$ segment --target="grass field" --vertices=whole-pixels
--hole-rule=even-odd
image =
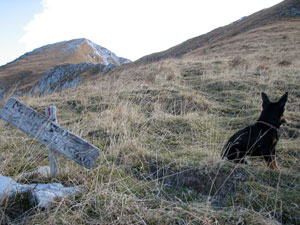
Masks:
[[[70,89],[44,97],[25,97],[20,100],[43,113],[46,106],[53,105],[57,107],[60,125],[89,141],[101,149],[101,153],[93,168],[88,170],[63,157],[59,157],[61,172],[59,176],[51,179],[33,178],[21,182],[61,182],[66,186],[85,185],[85,190],[82,194],[57,202],[49,209],[44,210],[30,206],[26,197],[17,196],[1,204],[0,224],[181,224],[300,224],[300,122],[300,64],[299,57],[300,47],[299,30],[286,33],[279,26],[251,33],[239,36],[240,40],[233,38],[217,46],[192,52],[182,59],[171,59],[149,64],[135,63],[117,68],[96,77],[75,89]],[[280,140],[277,146],[277,155],[280,171],[269,170],[261,158],[249,158],[250,166],[233,164],[220,159],[221,148],[229,137],[238,129],[255,122],[261,110],[261,99],[260,95],[262,91],[266,92],[272,100],[276,100],[288,90],[289,96],[285,113],[289,123],[282,126],[280,130]],[[33,170],[40,166],[48,165],[47,148],[0,120],[0,174],[12,177],[17,180],[20,173]]]

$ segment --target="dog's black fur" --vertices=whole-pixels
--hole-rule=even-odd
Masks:
[[[285,105],[288,97],[287,91],[277,102],[271,102],[266,94],[264,93],[261,94],[263,102],[262,106],[263,108],[259,118],[256,123],[238,131],[230,138],[223,148],[221,156],[227,159],[236,163],[242,163],[247,164],[247,161],[245,159],[246,156],[263,156],[269,168],[274,169],[279,169],[276,162],[275,153],[275,147],[278,141],[278,130],[281,124],[285,123],[286,121],[283,114],[285,109]]]

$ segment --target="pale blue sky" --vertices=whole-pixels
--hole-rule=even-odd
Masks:
[[[281,2],[282,0],[169,0],[0,0],[0,24],[1,28],[0,41],[0,66],[13,60],[25,53],[47,44],[78,38],[87,38],[96,43],[111,50],[119,56],[135,60],[143,56],[170,48],[186,40],[208,32],[218,27],[226,25],[248,15]]]
[[[1,29],[0,40],[0,65],[12,60],[23,54],[25,50],[25,46],[19,42],[20,38],[24,35],[24,27],[33,19],[35,14],[42,12],[42,4],[40,0],[0,0],[0,25]]]

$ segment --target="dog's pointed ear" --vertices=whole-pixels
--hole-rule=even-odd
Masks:
[[[261,94],[263,102],[262,106],[263,106],[264,109],[266,105],[266,104],[270,103],[270,101],[267,95],[263,92]]]
[[[270,101],[267,95],[267,93],[266,95],[263,91],[261,94],[263,102],[269,103]]]
[[[288,92],[286,92],[280,99],[278,102],[280,106],[280,107],[284,107],[287,101],[288,96]]]

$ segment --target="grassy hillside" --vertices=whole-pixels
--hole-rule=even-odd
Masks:
[[[43,210],[31,208],[25,198],[18,197],[2,204],[0,220],[2,224],[20,223],[31,224],[265,224],[300,224],[300,124],[300,59],[300,31],[298,18],[287,22],[280,22],[229,38],[215,45],[204,46],[178,59],[169,59],[149,64],[133,63],[116,68],[104,74],[100,74],[80,87],[40,98],[31,97],[21,98],[22,101],[42,112],[47,105],[56,105],[58,109],[59,123],[66,128],[90,141],[103,151],[92,169],[88,170],[63,157],[60,158],[61,173],[57,178],[49,179],[33,178],[23,182],[59,182],[71,186],[83,184],[86,188],[83,194],[57,202],[51,209]],[[269,170],[261,158],[251,158],[249,166],[233,164],[220,159],[220,151],[227,138],[238,129],[255,122],[261,110],[261,99],[260,94],[264,90],[272,100],[277,100],[284,92],[289,91],[289,98],[286,107],[286,117],[290,122],[281,127],[279,144],[277,148],[280,171]],[[0,120],[0,174],[12,177],[17,181],[19,174],[48,164],[47,148],[43,146]]]

